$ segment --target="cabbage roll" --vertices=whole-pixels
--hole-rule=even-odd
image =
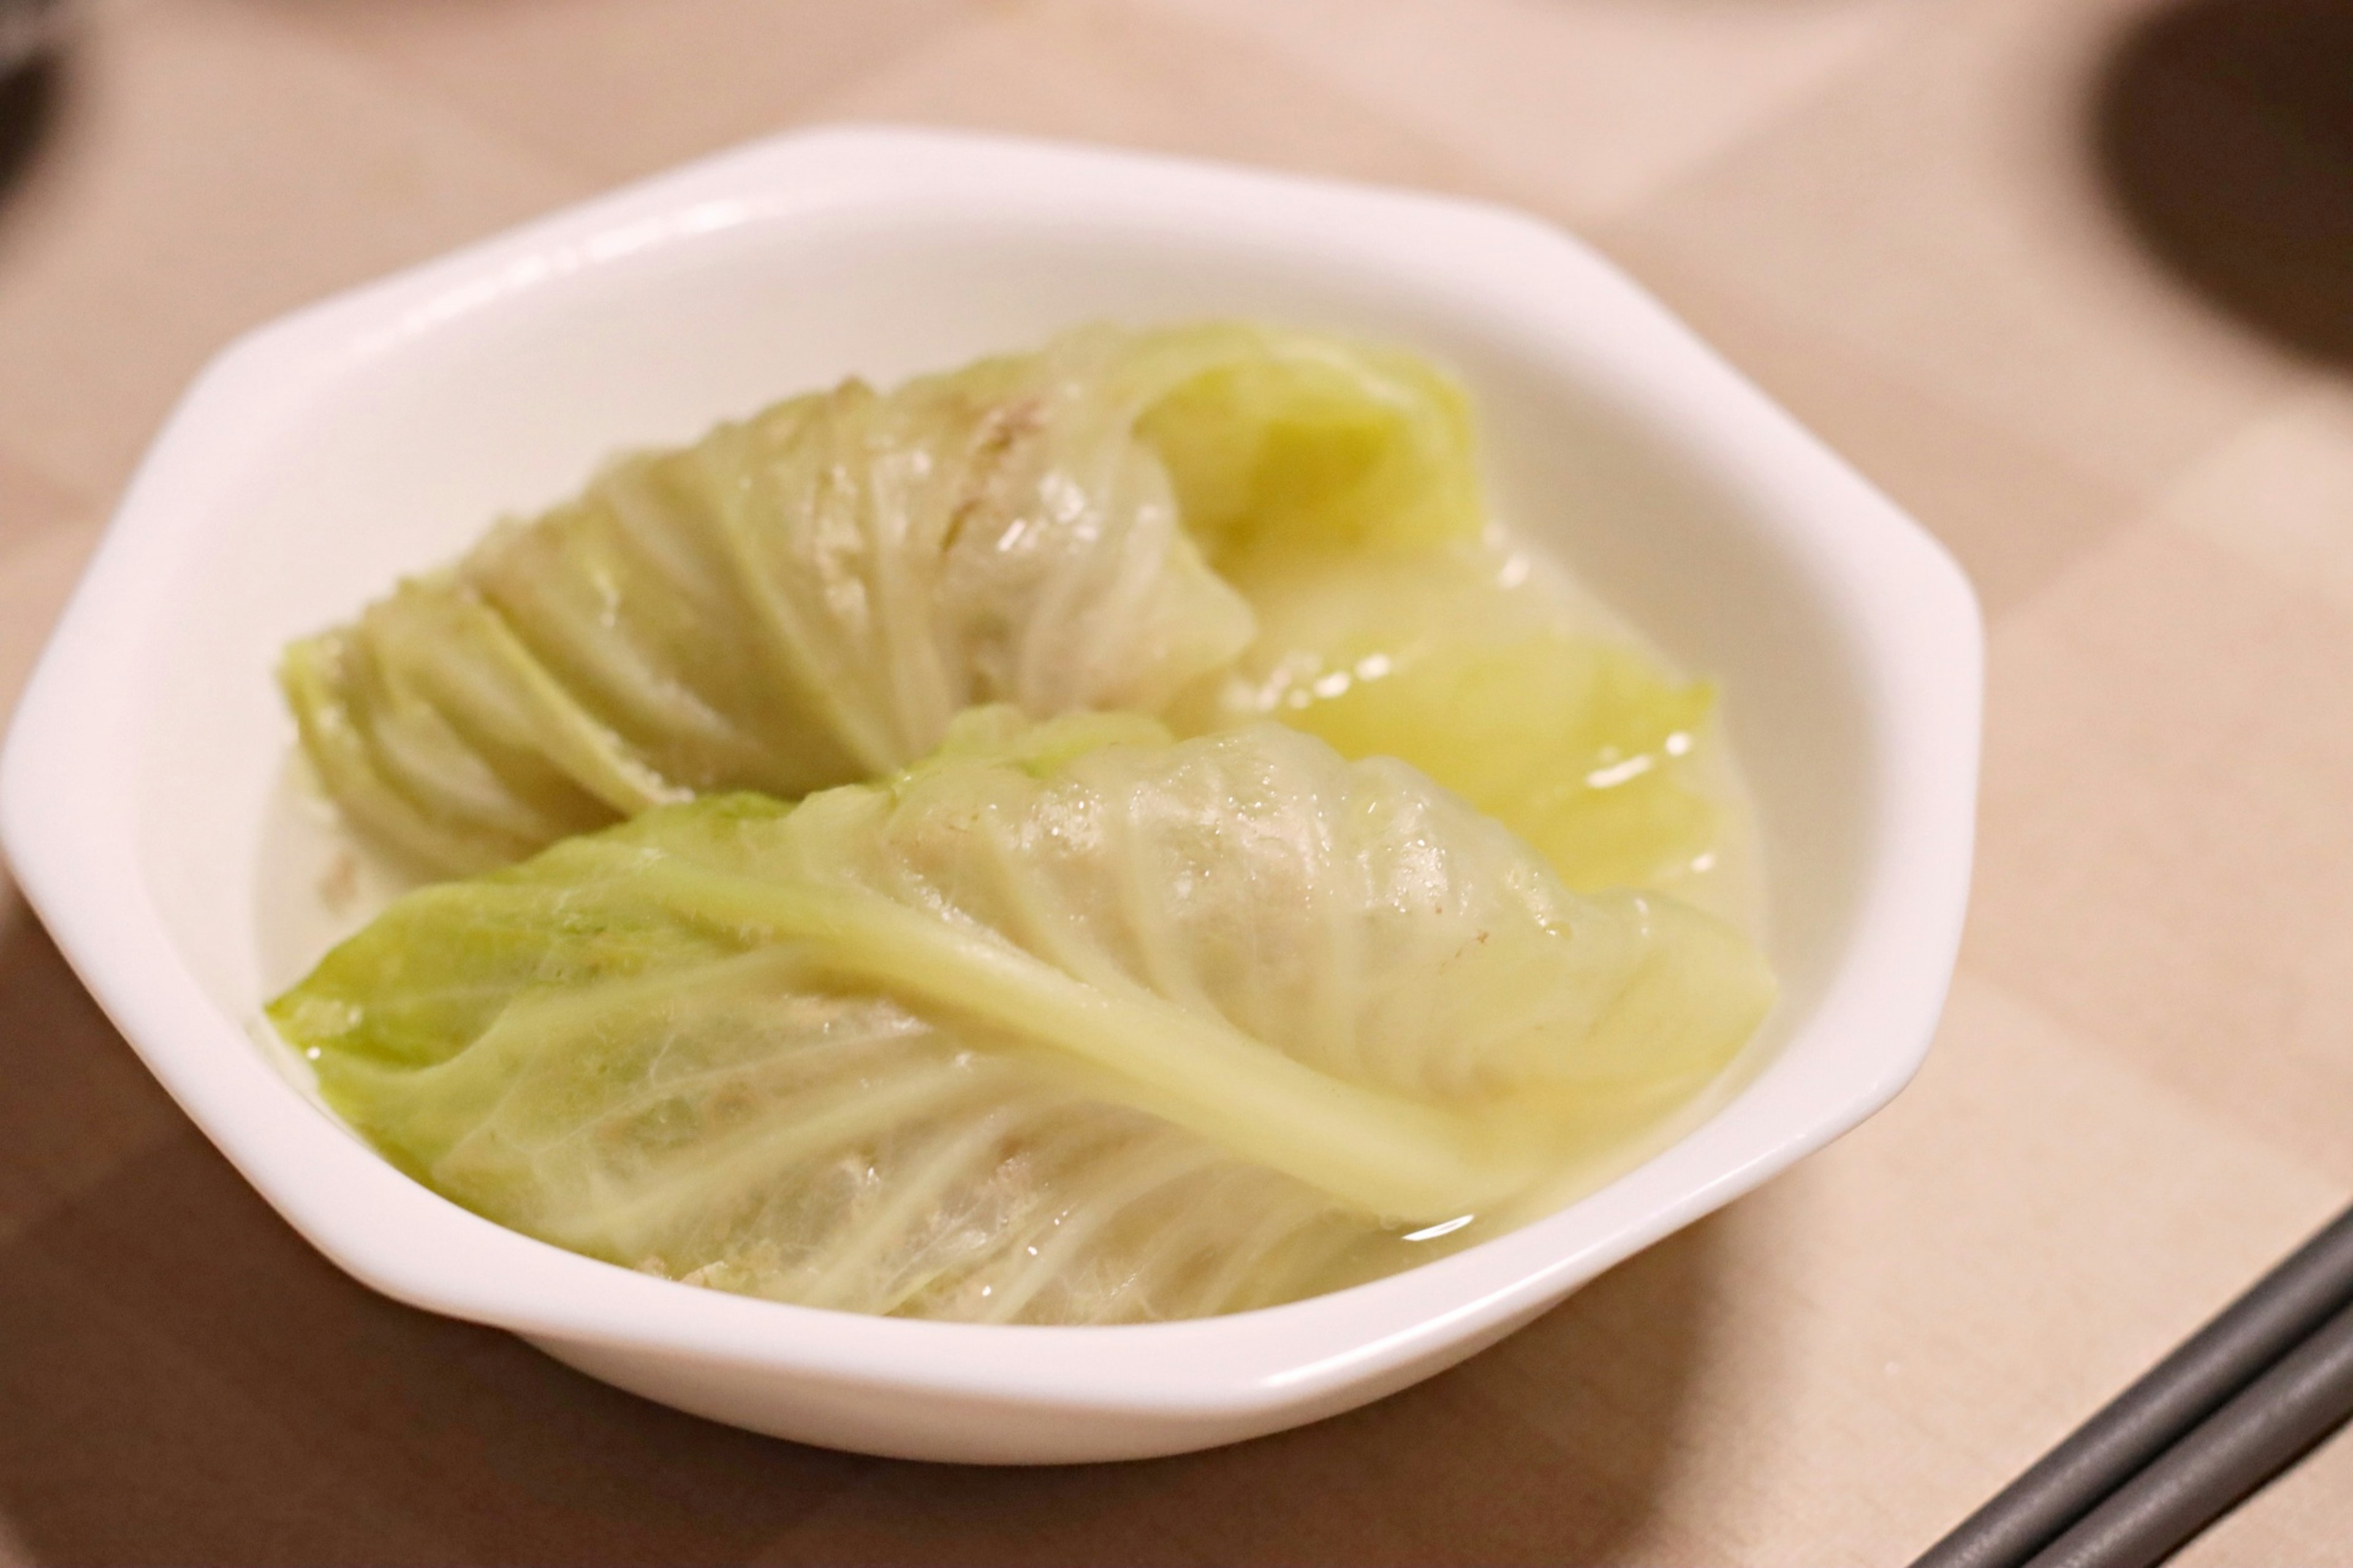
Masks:
[[[1226,668],[1252,637],[1251,611],[1203,558],[1242,549],[1266,530],[1350,546],[1447,535],[1479,525],[1467,416],[1452,384],[1412,357],[1312,334],[1216,324],[1133,332],[1101,326],[881,393],[853,380],[719,426],[691,447],[622,457],[572,499],[533,520],[502,521],[461,562],[403,584],[352,623],[292,646],[280,677],[314,770],[348,819],[432,872],[455,875],[506,864],[568,835],[706,791],[754,790],[785,798],[885,774],[928,753],[962,708],[1006,702],[1038,719],[1086,709],[1159,712],[1187,685]]]
[[[1472,1215],[1493,1222],[1573,1162],[1651,1121],[1716,1074],[1755,1029],[1773,994],[1761,956],[1730,926],[1656,894],[1575,895],[1525,843],[1397,760],[1345,761],[1317,739],[1268,723],[1182,742],[1144,717],[1083,714],[1036,726],[1001,707],[965,715],[935,755],[881,782],[818,792],[795,805],[755,795],[709,795],[562,843],[517,867],[406,894],[269,1009],[334,1109],[414,1177],[497,1223],[613,1263],[769,1299],[875,1313],[1013,1322],[1116,1322],[1212,1314],[1290,1300],[1424,1260],[1416,1235]]]

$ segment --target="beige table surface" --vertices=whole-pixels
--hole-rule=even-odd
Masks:
[[[98,7],[49,92],[52,124],[0,205],[0,708],[13,698],[133,460],[191,372],[233,332],[290,306],[702,151],[792,123],[860,116],[1049,132],[1501,197],[1574,226],[1622,260],[1947,540],[1979,583],[1993,633],[1981,850],[1967,950],[1936,1050],[1916,1085],[1873,1123],[1764,1191],[1624,1267],[1470,1365],[1353,1416],[1221,1453],[1086,1471],[975,1472],[849,1458],[744,1436],[611,1393],[502,1336],[386,1304],[311,1255],[180,1118],[87,999],[10,885],[0,880],[0,1562],[881,1561],[1899,1563],[2353,1195],[2353,385],[2265,344],[2182,289],[2113,217],[2089,144],[2094,85],[2147,7],[2090,0],[152,0]],[[2353,1438],[2340,1438],[2188,1553],[2198,1563],[2353,1563]]]

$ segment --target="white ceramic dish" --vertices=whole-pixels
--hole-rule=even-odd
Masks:
[[[1602,259],[1537,221],[1476,205],[1097,151],[913,132],[844,129],[765,142],[617,193],[269,325],[226,351],[189,393],[146,460],[26,692],[0,768],[0,832],[23,887],[85,982],[178,1102],[290,1224],[358,1279],[417,1306],[512,1329],[593,1375],[717,1419],[822,1444],[934,1459],[1056,1461],[1146,1456],[1229,1441],[1336,1413],[1420,1379],[1506,1334],[1613,1263],[1754,1186],[1882,1107],[1917,1068],[1947,988],[1964,909],[1972,831],[1982,657],[1979,620],[1964,576],[1912,523]],[[1238,314],[1352,330],[1419,345],[1460,371],[1479,398],[1499,504],[1682,661],[1715,674],[1759,808],[1771,879],[1770,944],[1786,989],[1748,1079],[1712,1117],[1626,1175],[1550,1217],[1421,1268],[1339,1294],[1221,1320],[1101,1330],[981,1327],[882,1320],[775,1305],[642,1277],[530,1240],[470,1215],[393,1171],[275,1068],[253,1034],[270,974],[256,934],[269,892],[259,870],[290,732],[269,677],[278,647],[462,546],[495,511],[554,500],[615,447],[692,437],[715,417],[853,370],[882,379],[1035,341],[1076,320]]]

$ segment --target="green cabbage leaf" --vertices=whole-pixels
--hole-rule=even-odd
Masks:
[[[1004,1321],[1096,1322],[1203,1315],[1287,1300],[1425,1259],[1411,1229],[1506,1209],[1574,1160],[1646,1124],[1715,1075],[1754,1030],[1773,993],[1760,955],[1726,924],[1657,895],[1575,895],[1524,841],[1396,760],[1345,761],[1314,737],[1265,724],[1185,742],[1135,715],[1079,715],[1036,727],[1002,707],[960,718],[936,754],[881,782],[819,792],[797,805],[741,794],[662,806],[500,871],[408,893],[269,1009],[280,1035],[311,1062],[327,1101],[406,1172],[491,1220],[609,1261],[763,1297],[855,1310]]]
[[[1258,619],[1258,636],[1231,668],[1198,684],[1168,715],[1182,730],[1212,731],[1271,719],[1320,736],[1347,757],[1390,755],[1409,762],[1526,838],[1577,891],[1648,887],[1728,913],[1744,908],[1746,889],[1725,875],[1744,837],[1743,805],[1729,783],[1710,684],[1684,679],[1628,638],[1601,629],[1559,584],[1478,543],[1401,550],[1345,551],[1270,544],[1231,571]]]

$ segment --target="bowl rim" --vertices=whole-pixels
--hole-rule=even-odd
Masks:
[[[270,1205],[342,1269],[411,1305],[543,1337],[818,1379],[1054,1408],[1203,1416],[1271,1411],[1325,1400],[1514,1325],[1619,1260],[1729,1201],[1853,1127],[1894,1097],[1925,1057],[1957,954],[1970,873],[1984,658],[1982,625],[1969,582],[1940,545],[1609,261],[1546,222],[1485,203],[1100,148],[899,127],[848,126],[789,132],[715,155],[577,205],[264,324],[225,349],[193,383],[142,462],[24,692],[0,760],[0,838],[25,894],[80,978],[166,1089]],[[1419,288],[1482,294],[1537,343],[1605,363],[1642,416],[1680,426],[1739,488],[1770,499],[1778,547],[1805,567],[1862,657],[1877,794],[1866,803],[1873,839],[1846,951],[1780,1055],[1819,1033],[1854,1038],[1858,1071],[1840,1083],[1802,1082],[1770,1067],[1662,1152],[1555,1214],[1420,1268],[1339,1292],[1220,1319],[1100,1328],[995,1326],[875,1318],[689,1289],[564,1251],[471,1215],[397,1173],[280,1078],[181,962],[138,862],[134,768],[148,644],[228,481],[319,393],[411,337],[446,331],[549,279],[751,223],[922,209],[1103,227],[1175,228],[1382,269]]]

